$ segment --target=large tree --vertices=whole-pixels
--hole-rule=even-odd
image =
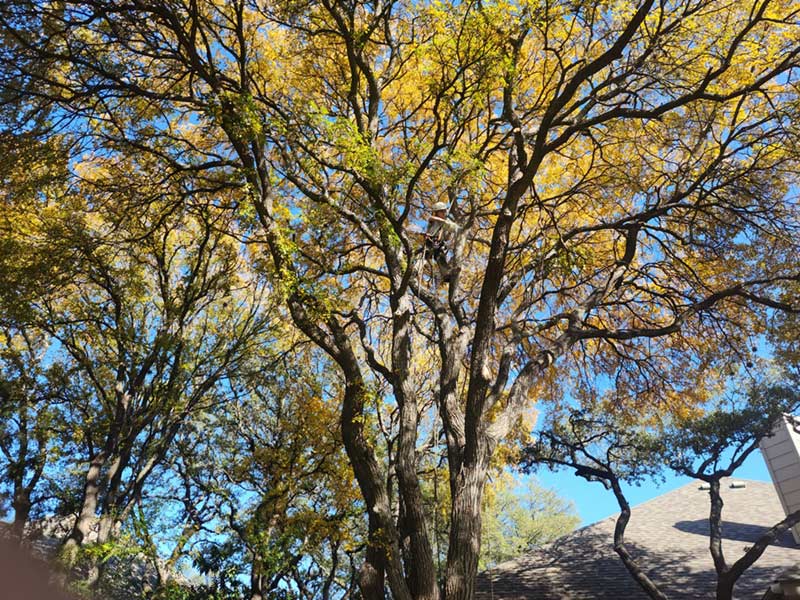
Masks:
[[[560,402],[564,391],[605,375],[646,403],[669,402],[699,367],[719,368],[725,356],[743,356],[771,311],[793,309],[791,287],[797,283],[797,212],[791,186],[797,163],[798,6],[791,1],[595,2],[424,2],[333,0],[300,2],[173,0],[14,2],[0,9],[7,40],[0,79],[5,96],[73,117],[68,126],[87,135],[84,142],[106,156],[127,145],[151,151],[170,164],[167,175],[191,171],[238,190],[238,210],[261,225],[262,267],[270,273],[296,325],[337,364],[344,383],[340,414],[342,439],[366,505],[370,539],[360,574],[364,598],[382,598],[385,583],[395,599],[471,598],[480,549],[481,499],[493,453],[533,401]],[[446,447],[451,504],[447,561],[439,585],[420,476],[419,447],[431,440],[430,413]],[[421,237],[431,204],[444,201],[455,224],[444,253],[445,270],[430,261]],[[706,392],[703,379],[692,381],[695,394]]]

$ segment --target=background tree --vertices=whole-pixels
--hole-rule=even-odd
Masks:
[[[43,504],[52,505],[50,491],[46,484],[54,475],[54,462],[63,468],[63,456],[58,448],[69,436],[63,425],[64,415],[63,404],[66,400],[69,375],[61,363],[45,361],[47,337],[34,330],[16,330],[5,328],[0,335],[3,345],[0,355],[0,413],[2,425],[0,432],[0,464],[5,475],[0,488],[10,499],[10,509],[14,512],[10,536],[22,545],[25,526],[33,515],[41,515],[46,509]]]
[[[479,570],[491,568],[502,562],[521,556],[559,538],[573,530],[581,523],[571,502],[560,497],[554,490],[543,487],[531,478],[523,482],[505,473],[487,484],[482,515],[483,522]]]
[[[327,600],[352,594],[351,555],[362,543],[356,515],[360,513],[358,493],[339,438],[335,397],[337,382],[325,374],[326,360],[283,339],[286,356],[277,359],[269,377],[264,376],[262,355],[250,363],[256,370],[237,381],[237,396],[203,426],[207,434],[184,447],[178,466],[184,478],[184,492],[195,498],[190,505],[197,507],[199,498],[208,498],[216,510],[197,540],[203,550],[193,559],[203,572],[229,571],[249,581],[248,597],[253,600],[281,597]]]
[[[558,417],[553,416],[541,433],[537,444],[527,448],[525,462],[529,468],[539,464],[575,469],[575,474],[590,481],[597,481],[613,492],[620,508],[614,534],[613,546],[631,575],[651,598],[667,598],[654,580],[647,564],[636,557],[626,547],[624,533],[632,514],[622,483],[638,484],[645,480],[660,477],[665,469],[706,482],[710,488],[709,545],[716,572],[716,598],[731,600],[736,580],[756,562],[770,544],[800,520],[800,511],[793,513],[766,531],[731,564],[725,561],[722,544],[723,525],[722,518],[723,501],[720,492],[722,478],[729,478],[758,447],[760,440],[769,435],[778,421],[798,409],[798,396],[790,387],[767,379],[745,385],[722,396],[696,405],[690,413],[653,415],[643,419],[624,406],[598,413],[573,409]]]
[[[558,415],[551,415],[549,422],[540,433],[536,444],[528,447],[523,460],[524,469],[532,471],[539,465],[547,465],[553,468],[567,467],[575,470],[575,475],[601,484],[612,491],[620,509],[614,530],[613,548],[632,577],[651,598],[661,600],[667,598],[647,572],[647,566],[641,563],[629,550],[625,541],[625,531],[631,516],[631,509],[623,488],[623,483],[636,484],[659,477],[664,467],[662,456],[665,451],[662,438],[658,434],[658,424],[654,424],[656,431],[641,421],[626,419],[625,411],[613,412],[593,412],[591,408],[585,410],[571,408]]]
[[[677,423],[668,434],[668,463],[675,472],[709,483],[710,511],[709,519],[710,541],[709,546],[717,576],[716,595],[717,600],[732,600],[735,583],[758,559],[770,544],[800,521],[800,511],[795,511],[762,534],[757,541],[732,563],[728,563],[723,552],[722,538],[723,530],[722,514],[724,505],[720,492],[722,478],[731,476],[758,447],[760,440],[769,435],[786,414],[794,414],[800,406],[800,398],[794,388],[788,385],[767,382],[751,387],[746,394],[731,395],[714,410],[690,420]]]
[[[26,285],[27,322],[50,334],[86,395],[70,407],[77,415],[72,446],[73,458],[87,464],[79,516],[65,545],[70,552],[84,542],[97,517],[101,518],[95,542],[105,544],[138,502],[152,470],[164,460],[178,432],[200,412],[211,410],[230,396],[227,380],[245,355],[265,340],[270,318],[265,301],[266,288],[246,268],[237,242],[229,236],[236,230],[229,212],[196,195],[188,208],[174,203],[188,181],[172,182],[173,188],[153,182],[153,164],[138,164],[134,156],[119,164],[100,157],[79,166],[84,180],[57,198],[43,193],[28,213],[17,207],[20,217],[37,228],[16,233],[30,250],[31,262],[16,267],[36,282],[58,256],[68,265],[55,284]]]

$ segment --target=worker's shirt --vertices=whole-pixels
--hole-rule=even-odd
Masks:
[[[439,241],[445,241],[453,236],[457,229],[457,225],[452,221],[448,219],[431,216],[428,221],[428,236]]]

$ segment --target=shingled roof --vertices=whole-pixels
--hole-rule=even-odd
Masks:
[[[575,531],[553,543],[518,559],[501,564],[479,576],[477,600],[545,600],[580,599],[636,600],[648,598],[630,576],[612,548],[614,516]],[[699,482],[694,482],[634,507],[626,535],[628,546],[643,568],[671,599],[714,598],[714,572],[712,559],[708,549],[709,492],[700,490]],[[747,487],[732,489],[726,485],[723,494],[724,503],[723,548],[727,562],[732,563],[768,528],[784,518],[783,510],[771,482],[745,481]],[[782,572],[800,562],[800,549],[787,531],[745,574],[735,588],[735,598],[759,600]]]

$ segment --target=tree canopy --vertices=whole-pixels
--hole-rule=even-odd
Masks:
[[[219,220],[205,218],[212,240],[218,226],[246,249],[242,254],[296,327],[334,365],[340,436],[366,512],[366,545],[359,569],[359,593],[367,600],[383,598],[386,586],[395,599],[471,599],[480,552],[482,498],[488,476],[507,447],[529,436],[534,408],[584,403],[613,410],[613,398],[623,398],[630,419],[685,418],[722,389],[731,373],[744,374],[776,317],[798,311],[798,62],[800,58],[800,7],[790,0],[660,2],[319,0],[11,1],[0,8],[0,85],[8,130],[65,147],[65,185],[94,185],[76,190],[78,202],[101,203],[105,179],[111,176],[120,221],[132,226],[154,211],[171,221],[159,208],[166,194],[188,212],[202,197]],[[439,573],[436,529],[427,497],[440,463],[447,467],[448,531],[446,558]],[[427,251],[432,206],[445,203],[449,234],[435,262]]]

